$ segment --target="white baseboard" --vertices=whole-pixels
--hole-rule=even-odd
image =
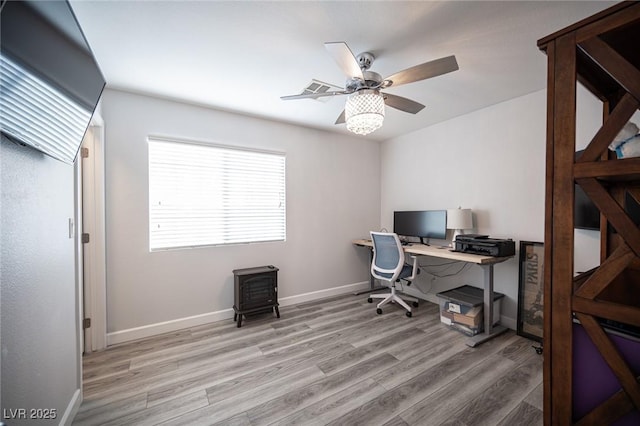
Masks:
[[[81,389],[76,389],[64,413],[60,419],[59,425],[64,426],[71,425],[80,407],[82,401],[81,394]]]
[[[511,329],[512,330],[516,330],[517,328],[517,321],[512,318],[501,315],[500,320],[500,324],[507,328]]]
[[[232,308],[222,310],[148,325],[114,332],[107,334],[107,346],[170,332],[223,320],[227,320],[233,318],[234,312]],[[365,290],[369,288],[369,281],[357,283],[286,297],[279,299],[280,306],[288,306],[320,299],[337,295]],[[411,288],[404,292],[408,294],[436,304],[440,303],[439,298],[433,293],[422,293]],[[516,328],[516,321],[512,318],[501,315],[500,322],[503,326],[515,330]]]
[[[279,304],[282,306],[288,306],[306,302],[347,293],[365,290],[369,288],[369,281],[363,282],[336,287],[302,294],[301,295],[291,296],[279,299]]]
[[[163,322],[107,333],[107,346],[153,336],[213,322],[233,318],[234,310],[230,308],[222,310]]]
[[[107,346],[179,330],[222,320],[233,318],[234,312],[232,308],[222,310],[158,323],[107,333]],[[369,288],[369,282],[367,281],[302,294],[278,299],[279,306],[288,306],[341,294],[363,290]]]

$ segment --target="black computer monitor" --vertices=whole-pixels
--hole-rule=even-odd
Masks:
[[[438,239],[446,239],[446,224],[447,210],[428,210],[426,211],[394,211],[394,232],[399,235],[407,237],[431,238]]]

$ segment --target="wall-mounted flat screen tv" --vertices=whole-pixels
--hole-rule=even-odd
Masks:
[[[575,183],[574,192],[574,228],[578,229],[595,230],[600,230],[600,212],[599,210],[579,185]],[[575,159],[577,160],[585,150],[581,150],[575,152]]]
[[[586,194],[582,188],[577,184],[575,185],[574,223],[574,228],[590,230],[600,230],[600,211]]]
[[[600,211],[580,186],[581,185],[575,184],[574,224],[574,228],[590,230],[600,230]],[[640,226],[640,206],[629,192],[625,190],[625,196],[623,204],[624,209],[636,226]],[[576,160],[581,155],[583,151],[576,151]]]
[[[576,229],[600,230],[600,212],[593,202],[589,198],[579,185],[575,184],[574,226]],[[629,217],[636,225],[640,227],[640,206],[629,192],[625,192],[624,208]]]
[[[74,162],[82,140],[105,85],[105,81],[68,1],[51,1],[1,1],[0,6],[0,107],[1,114],[0,129],[4,137],[19,144],[28,145],[54,158],[70,164]]]

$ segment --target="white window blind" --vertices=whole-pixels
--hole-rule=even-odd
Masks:
[[[91,116],[91,112],[82,107],[44,80],[39,78],[20,65],[4,55],[0,54],[0,108],[0,130],[24,143],[68,164],[73,164]]]
[[[149,138],[149,188],[150,250],[211,245],[285,240],[286,232],[285,189],[285,155],[245,150],[235,148]]]

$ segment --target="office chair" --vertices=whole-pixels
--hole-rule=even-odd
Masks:
[[[383,299],[377,306],[377,313],[382,315],[382,307],[390,302],[396,302],[405,308],[407,317],[412,317],[412,309],[404,300],[412,302],[414,307],[418,307],[418,299],[408,296],[396,294],[396,283],[402,279],[410,283],[416,276],[418,272],[417,256],[410,256],[413,260],[413,265],[405,264],[405,254],[398,236],[394,233],[370,232],[373,245],[373,259],[371,265],[371,273],[373,277],[389,283],[391,293],[373,294],[368,298],[368,302],[372,303],[373,299]]]

